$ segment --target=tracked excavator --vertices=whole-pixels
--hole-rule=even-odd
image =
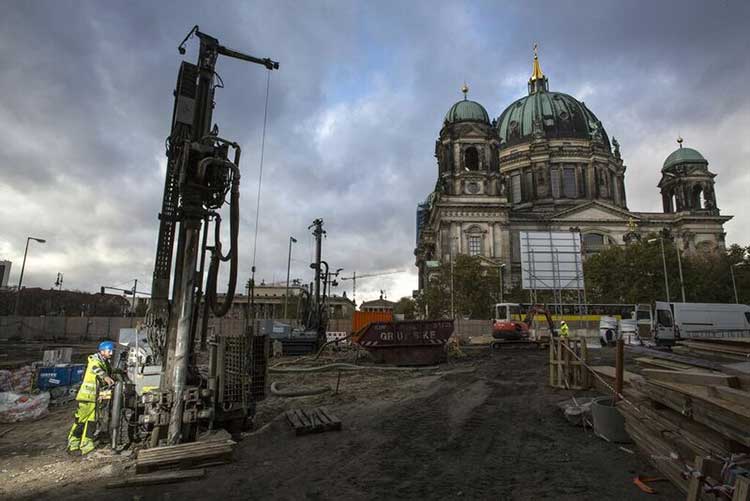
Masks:
[[[263,397],[267,340],[254,335],[248,309],[243,332],[208,334],[208,316],[221,317],[227,313],[233,302],[237,282],[241,148],[237,142],[222,137],[212,120],[216,89],[224,86],[216,71],[217,59],[222,56],[261,65],[270,71],[279,68],[279,63],[267,58],[261,59],[228,48],[195,26],[178,47],[180,54],[185,54],[185,44],[193,37],[199,41],[197,63],[182,61],[175,90],[171,130],[166,142],[167,168],[161,209],[150,305],[144,322],[130,339],[120,345],[121,376],[112,392],[107,425],[113,449],[127,447],[133,440],[148,446],[172,445],[195,440],[203,430],[246,422],[254,413],[255,402]],[[221,300],[217,292],[220,263],[229,263],[227,292]],[[222,208],[228,207],[229,248],[222,243]]]
[[[544,316],[551,335],[553,337],[557,335],[552,319],[548,311],[542,305],[532,305],[525,314],[523,320],[521,320],[522,313],[520,304],[510,303],[499,303],[495,305],[494,317],[492,323],[492,327],[493,347],[507,341],[529,341],[530,329],[535,316],[540,315]]]

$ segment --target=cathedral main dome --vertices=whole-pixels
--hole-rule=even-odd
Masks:
[[[601,123],[590,109],[582,102],[567,94],[549,91],[547,78],[542,72],[535,54],[533,72],[529,82],[529,95],[519,99],[506,108],[499,116],[496,124],[501,143],[501,148],[531,141],[535,135],[535,124],[540,136],[549,139],[574,138],[592,140],[600,140],[608,147],[610,146],[608,136]]]
[[[498,133],[502,141],[500,148],[530,141],[533,137],[534,120],[539,119],[544,134],[547,139],[567,138],[594,139],[597,133],[605,145],[609,146],[609,140],[605,130],[593,112],[586,107],[584,103],[580,102],[568,94],[541,90],[517,100],[502,112],[497,121]]]

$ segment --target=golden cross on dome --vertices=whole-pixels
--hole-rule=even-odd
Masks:
[[[530,79],[532,81],[538,80],[544,78],[544,75],[541,69],[538,59],[538,44],[534,42],[533,49],[534,55],[533,66],[533,70]]]
[[[678,143],[680,148],[682,148],[682,144],[684,140],[681,136],[681,135],[678,134],[677,143]]]
[[[462,87],[461,86],[461,90],[464,95],[464,98],[466,101],[469,88],[466,82],[464,80],[464,83]]]

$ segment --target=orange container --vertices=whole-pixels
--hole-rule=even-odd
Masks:
[[[356,333],[372,322],[389,322],[393,321],[393,311],[379,312],[368,312],[356,311],[353,313],[352,324],[352,332]]]

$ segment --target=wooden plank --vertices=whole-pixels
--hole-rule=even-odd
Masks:
[[[750,407],[750,392],[744,391],[730,387],[718,386],[710,386],[708,389],[708,393],[713,397],[729,401],[743,406]]]
[[[721,385],[735,388],[739,388],[739,381],[737,377],[724,374],[720,374],[692,371],[675,371],[660,369],[644,369],[642,374],[651,380],[680,384],[700,385],[704,386],[715,385]]]
[[[591,366],[591,369],[597,374],[601,376],[606,380],[614,381],[615,375],[615,367],[611,366]],[[624,384],[631,384],[635,381],[641,381],[644,379],[641,375],[625,370],[624,373]]]
[[[137,475],[110,482],[105,485],[109,489],[113,488],[128,487],[159,484],[171,483],[198,478],[205,476],[205,469],[193,469],[173,472],[165,472]]]
[[[665,405],[686,416],[717,431],[725,436],[746,446],[750,446],[750,408],[710,396],[706,386],[686,385],[681,385],[663,382],[654,381],[637,385],[651,399]]]
[[[707,342],[695,341],[680,341],[681,345],[706,351],[713,351],[721,353],[725,353],[742,355],[746,355],[750,354],[750,349],[746,346],[740,346],[740,347]]]
[[[172,446],[166,446],[140,450],[137,455],[138,459],[175,452],[181,454],[186,454],[193,451],[208,450],[216,448],[232,447],[237,443],[231,440],[230,440],[215,440],[211,441],[182,443]]]
[[[720,363],[714,362],[700,358],[690,357],[669,352],[662,351],[651,348],[630,345],[625,348],[629,351],[645,355],[649,357],[665,360],[668,360],[706,369],[721,371],[723,366]]]
[[[696,458],[695,467],[696,472],[693,472],[693,476],[689,480],[687,496],[687,501],[698,501],[700,498],[703,484],[705,479],[706,467],[704,464],[705,458],[701,456]]]
[[[689,364],[651,357],[638,357],[634,359],[638,364],[646,367],[647,368],[651,368],[666,369],[678,371],[686,370],[701,371],[711,371],[708,369],[703,369]]]
[[[750,501],[750,478],[742,476],[738,476],[735,483],[734,487],[734,491],[732,501]]]

